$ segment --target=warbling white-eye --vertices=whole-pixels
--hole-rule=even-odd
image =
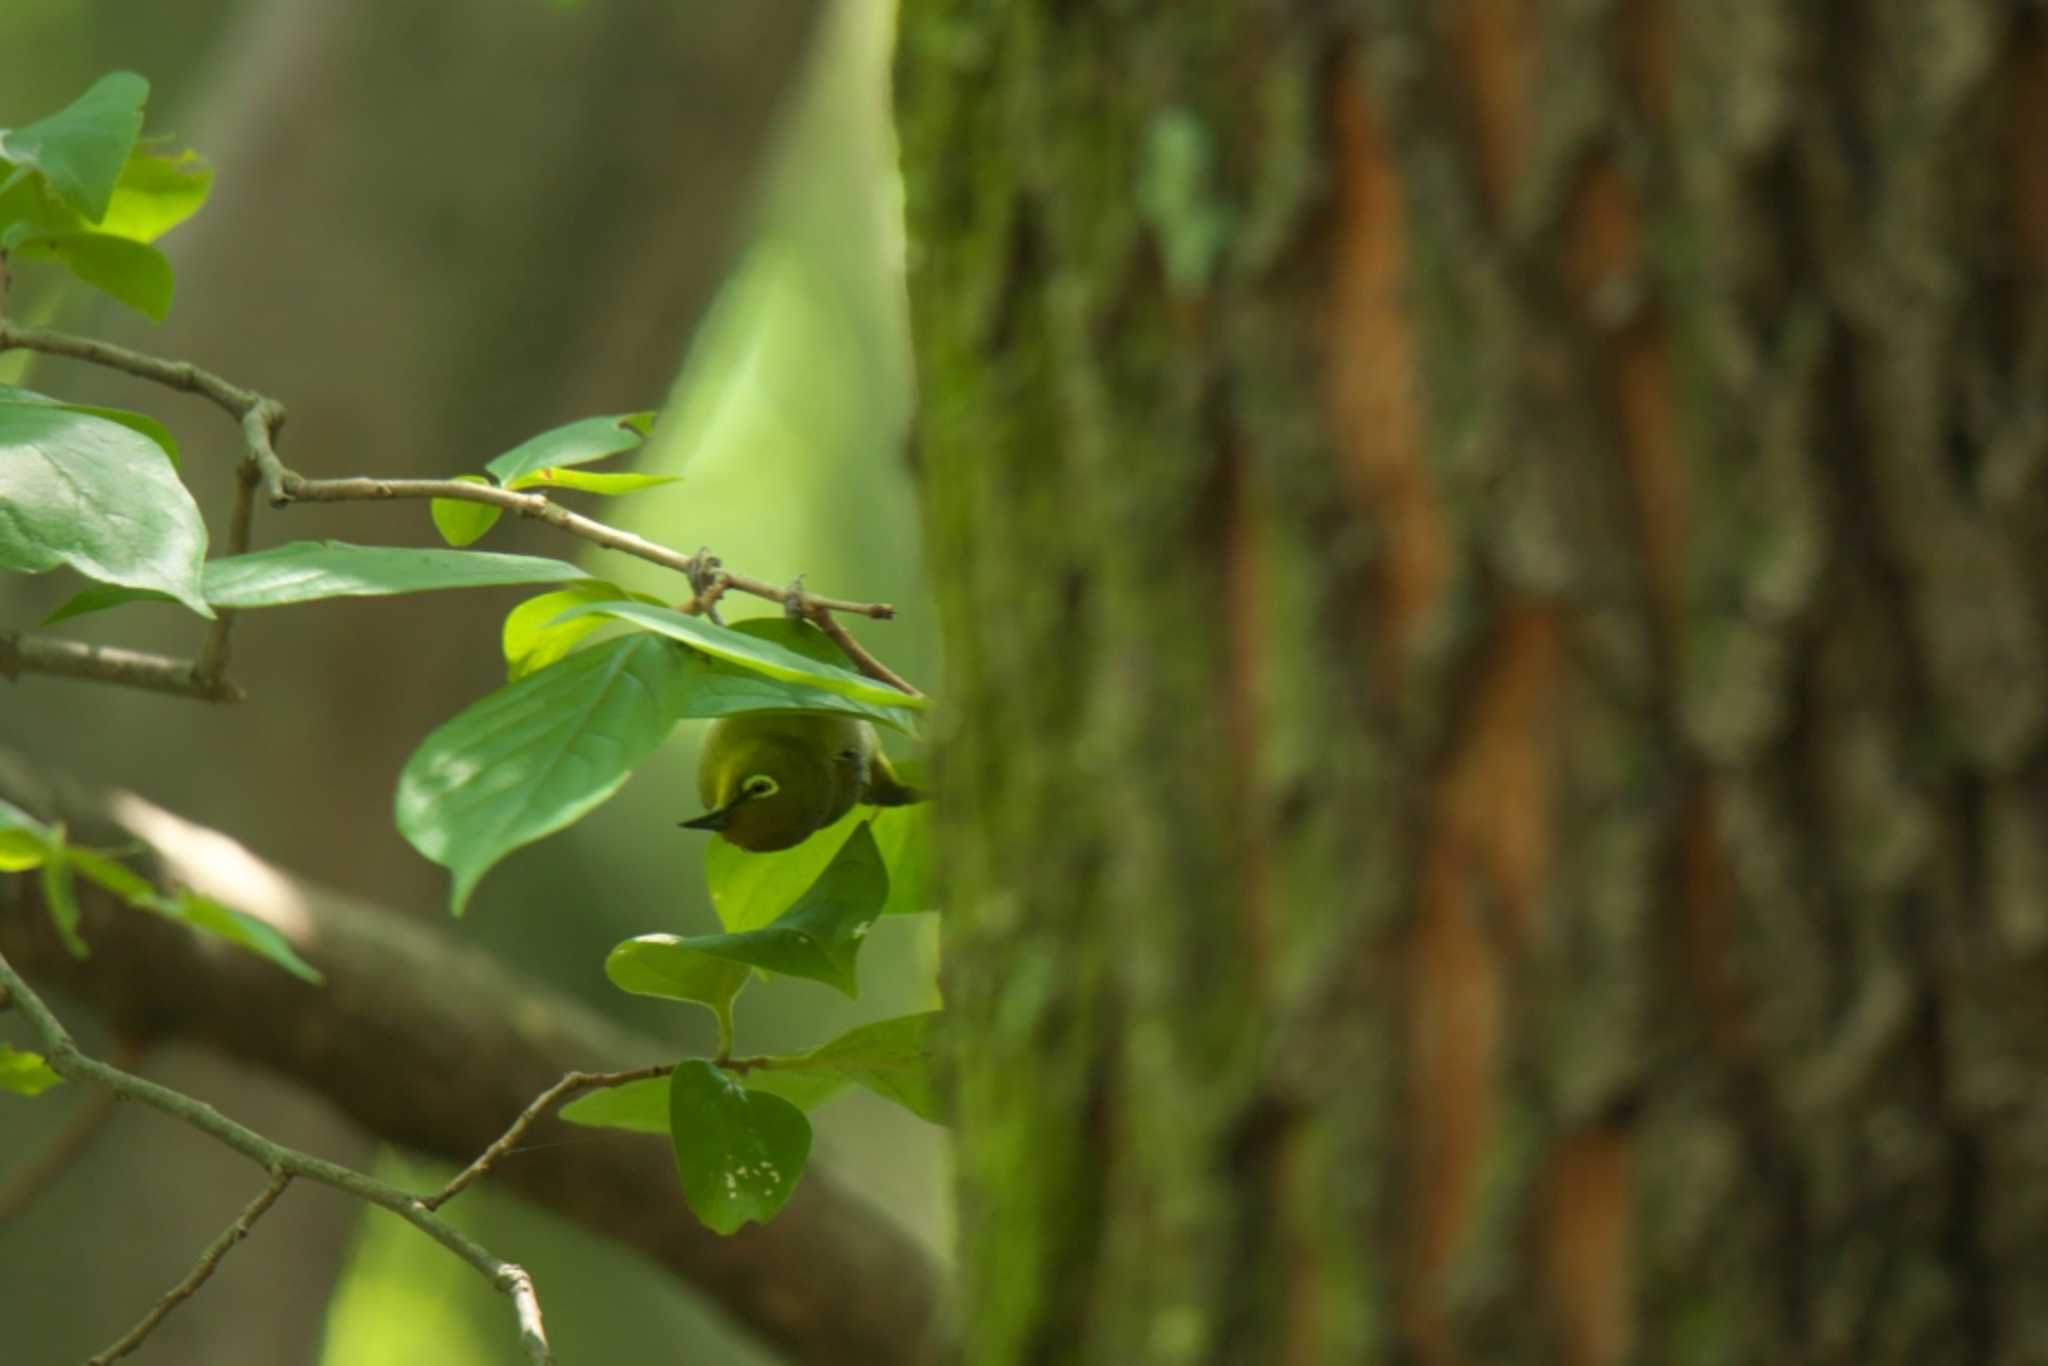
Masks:
[[[751,712],[715,721],[704,741],[698,775],[700,798],[709,809],[704,815],[681,823],[684,828],[711,830],[742,849],[762,853],[789,848],[844,817],[857,802],[886,807],[923,801],[923,793],[903,784],[890,766],[869,723],[845,716],[798,712]]]

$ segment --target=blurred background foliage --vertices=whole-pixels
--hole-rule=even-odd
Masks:
[[[23,122],[65,102],[98,73],[125,66],[151,78],[150,131],[173,131],[217,159],[215,203],[164,244],[180,268],[180,298],[163,333],[67,300],[61,322],[188,357],[275,393],[294,409],[285,458],[310,474],[407,472],[393,429],[414,440],[418,472],[461,473],[533,431],[594,412],[656,404],[650,377],[676,377],[640,468],[683,475],[681,482],[591,511],[685,550],[706,544],[745,573],[899,606],[900,620],[857,628],[883,658],[927,688],[938,678],[905,450],[912,391],[902,297],[901,217],[886,85],[894,6],[841,4],[805,35],[759,37],[716,7],[492,0],[390,41],[428,49],[437,81],[508,104],[485,128],[536,116],[566,130],[557,150],[518,136],[471,138],[450,204],[408,188],[405,173],[348,187],[402,244],[337,239],[312,263],[332,301],[360,291],[368,318],[330,318],[256,283],[291,210],[257,213],[264,187],[233,184],[278,157],[319,158],[337,176],[409,155],[384,127],[314,108],[320,142],[293,147],[248,66],[318,40],[321,25],[388,21],[319,0],[138,5],[117,0],[12,0],[0,22],[0,126]],[[33,679],[0,692],[0,740],[92,781],[133,787],[298,869],[423,916],[443,916],[445,882],[391,833],[389,799],[399,763],[424,730],[495,684],[497,622],[520,594],[472,594],[245,616],[232,671],[255,695],[247,706],[195,718],[193,705]],[[505,1361],[513,1352],[500,1300],[476,1277],[394,1220],[296,1189],[238,1257],[144,1349],[150,1361],[305,1360],[338,1366]],[[126,1117],[67,1179],[0,1235],[0,1322],[22,1361],[79,1359],[127,1326],[249,1196],[254,1172],[140,1115]],[[674,827],[695,810],[693,726],[606,808],[491,874],[455,933],[685,1049],[712,1047],[707,1013],[622,997],[602,978],[604,951],[632,933],[712,929],[697,835]],[[746,79],[789,84],[752,155],[762,171],[719,232],[666,231],[655,208],[643,239],[592,227],[593,248],[625,256],[579,272],[519,244],[567,240],[523,220],[511,186],[595,174],[645,196],[666,154],[726,138],[720,119],[744,119],[701,78],[659,109],[678,123],[625,146],[591,125],[590,100],[632,101],[602,65],[637,43],[639,63],[660,65],[638,24],[650,24]],[[489,1194],[488,1183],[449,1212],[537,1276],[557,1347],[577,1360],[743,1362],[765,1359],[671,1282],[582,1233]],[[859,1003],[803,983],[756,984],[738,1004],[742,1051],[807,1048],[858,1022],[935,1004],[936,925],[916,916],[880,925],[864,956]],[[946,1242],[943,1135],[862,1093],[818,1113],[818,1152],[933,1244]],[[425,1186],[442,1176],[400,1153],[373,1154],[315,1101],[173,1048],[145,1068],[293,1141]],[[258,545],[327,534],[361,542],[434,543],[424,505],[259,514]],[[102,393],[172,420],[219,537],[227,437],[179,400],[113,386]],[[189,654],[198,630],[166,609],[138,608],[77,624],[89,638]],[[465,241],[481,232],[501,240],[477,253],[508,274],[437,290],[421,235]],[[63,1122],[69,1099],[0,1106],[0,1174]],[[289,666],[337,639],[368,674],[311,695]],[[510,63],[503,25],[595,69],[538,80]],[[24,627],[75,587],[57,576],[0,591],[0,623]],[[580,557],[591,571],[674,598],[680,586],[642,562],[595,553]],[[574,544],[508,526],[481,547],[571,556]],[[98,379],[52,365],[28,382],[81,397]],[[455,329],[448,360],[408,337],[435,326]],[[241,756],[280,747],[295,780]],[[237,372],[238,345],[270,373]],[[374,55],[348,79],[378,81]],[[481,41],[450,45],[459,20]],[[789,68],[747,77],[747,60]]]

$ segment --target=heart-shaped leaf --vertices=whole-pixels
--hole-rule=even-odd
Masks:
[[[851,997],[858,997],[857,960],[862,941],[888,899],[888,875],[866,822],[857,824],[829,863],[792,906],[769,925],[744,932],[682,937],[661,937],[674,948],[740,963],[770,971],[825,982]]]
[[[720,1234],[731,1235],[746,1223],[770,1219],[789,1198],[809,1156],[812,1128],[800,1110],[778,1096],[748,1090],[707,1061],[689,1060],[677,1066],[669,1084],[671,1136],[685,1198],[701,1222]]]
[[[721,958],[686,947],[676,935],[650,934],[617,945],[606,958],[605,972],[613,984],[626,992],[705,1004],[724,1020],[732,1003],[752,975],[746,964]]]
[[[714,908],[727,932],[750,931],[775,921],[817,879],[858,824],[868,825],[887,872],[889,892],[882,914],[902,914],[933,910],[926,876],[929,806],[921,804],[886,808],[857,806],[837,823],[789,849],[753,854],[723,840],[712,840],[705,849],[705,874]]]

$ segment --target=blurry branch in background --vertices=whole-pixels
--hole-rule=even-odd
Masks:
[[[784,588],[728,570],[703,548],[692,556],[564,508],[539,494],[459,480],[352,478],[308,479],[282,465],[274,441],[286,418],[282,404],[183,361],[169,360],[93,339],[17,325],[0,317],[0,351],[23,349],[103,366],[209,399],[239,421],[245,446],[230,534],[232,554],[247,551],[254,487],[260,482],[272,507],[293,503],[441,499],[485,504],[538,521],[608,549],[635,556],[687,576],[694,592],[681,610],[695,614],[712,612],[719,597],[731,590],[766,599],[825,631],[866,675],[913,696],[919,691],[858,643],[834,617],[835,612],[887,621],[896,614],[889,604],[855,602],[808,593],[799,582]],[[234,700],[240,692],[219,675],[227,660],[232,614],[224,611],[212,625],[199,658],[192,665],[152,656],[131,655],[121,668],[106,662],[90,666],[51,655],[49,640],[15,641],[13,658],[22,660],[24,646],[38,646],[36,659],[75,663],[70,675],[217,700]],[[6,639],[0,637],[0,673],[12,679],[19,671],[67,672],[22,661],[10,672]]]
[[[793,1361],[821,1366],[877,1366],[947,1359],[951,1335],[941,1272],[917,1242],[814,1162],[777,1220],[726,1240],[698,1225],[682,1201],[649,1198],[677,1181],[669,1145],[655,1137],[574,1128],[552,1116],[525,1118],[535,1099],[578,1071],[673,1056],[673,1046],[618,1027],[568,996],[511,972],[484,952],[406,917],[293,878],[214,830],[194,825],[131,794],[84,790],[0,750],[0,797],[46,819],[64,821],[79,844],[148,845],[156,882],[179,882],[266,921],[327,976],[318,989],[252,955],[158,917],[131,912],[95,887],[79,888],[90,962],[73,959],[50,924],[35,877],[0,878],[0,951],[20,974],[105,1013],[118,1033],[146,1044],[180,1038],[277,1073],[331,1102],[375,1137],[460,1166],[526,1121],[489,1167],[491,1182],[654,1260]],[[432,1220],[421,1197],[396,1195]]]
[[[162,1297],[129,1332],[109,1348],[89,1359],[85,1366],[104,1366],[134,1351],[171,1311],[195,1293],[210,1277],[224,1256],[246,1236],[257,1219],[265,1213],[293,1178],[290,1173],[279,1172],[273,1175],[269,1184],[241,1213],[225,1232],[207,1248],[189,1274]]]
[[[43,1001],[0,953],[0,978],[43,1049],[45,1062],[62,1078],[86,1083],[161,1111],[213,1137],[263,1167],[272,1176],[271,1186],[224,1237],[209,1248],[186,1281],[167,1295],[122,1344],[93,1360],[103,1362],[130,1351],[174,1306],[192,1293],[253,1220],[266,1210],[289,1179],[302,1176],[394,1212],[415,1225],[473,1267],[513,1302],[523,1346],[536,1366],[551,1366],[553,1359],[545,1337],[537,1298],[530,1276],[519,1266],[499,1259],[426,1208],[415,1196],[364,1174],[277,1143],[240,1124],[201,1101],[86,1055]]]
[[[202,677],[199,662],[59,638],[0,632],[0,676],[12,681],[26,672],[108,683],[216,702],[241,701],[245,694],[239,686],[219,676]],[[226,642],[222,638],[221,653],[224,659]]]

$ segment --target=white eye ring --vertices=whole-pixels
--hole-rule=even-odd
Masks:
[[[742,786],[742,791],[745,796],[758,799],[773,796],[779,791],[779,785],[775,779],[766,775],[755,775],[745,780]]]

